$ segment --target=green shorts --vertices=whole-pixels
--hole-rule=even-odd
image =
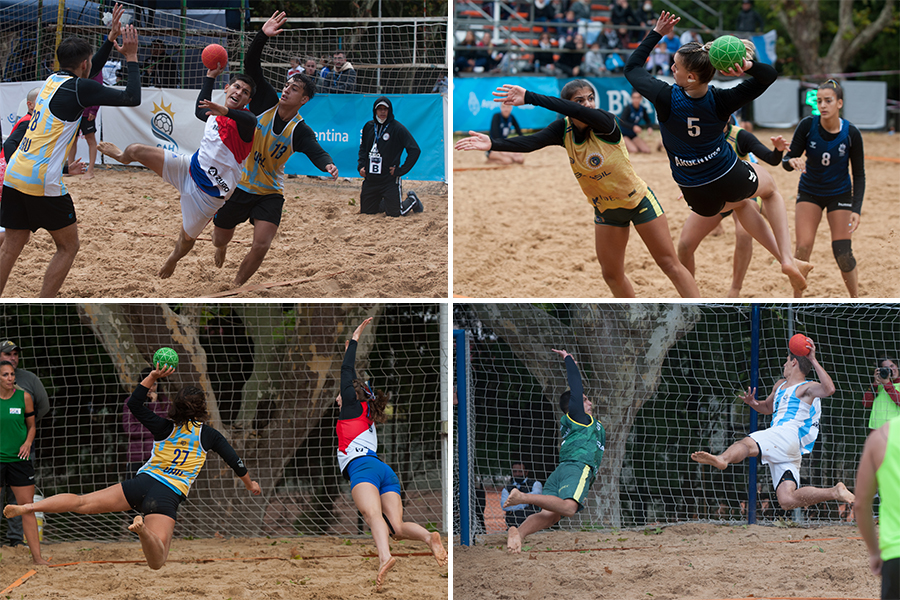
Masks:
[[[627,228],[632,223],[637,225],[649,222],[663,215],[664,211],[654,193],[648,187],[648,193],[635,208],[612,208],[601,211],[595,206],[594,211],[594,224]]]
[[[561,499],[574,499],[579,505],[579,513],[584,507],[584,501],[595,479],[594,470],[586,464],[573,462],[566,462],[560,464],[549,477],[543,488],[542,494],[555,496]]]

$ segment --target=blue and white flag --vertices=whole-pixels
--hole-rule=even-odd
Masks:
[[[777,35],[776,30],[771,30],[763,35],[755,35],[751,38],[756,48],[759,62],[766,64],[773,65],[777,59],[775,50]]]

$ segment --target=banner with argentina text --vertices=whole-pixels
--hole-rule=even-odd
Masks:
[[[164,148],[189,155],[197,151],[206,123],[195,117],[197,90],[182,90],[143,88],[141,105],[137,107],[105,107],[102,112],[102,139],[123,148],[131,143],[141,143]],[[330,154],[342,177],[360,177],[356,167],[362,126],[373,117],[373,106],[377,95],[347,94],[316,95],[299,112],[316,134],[319,144]],[[438,94],[390,96],[396,118],[409,130],[423,153],[406,179],[446,181],[445,171],[442,97]],[[286,164],[286,174],[323,175],[303,154],[294,154]],[[224,92],[216,89],[211,97],[214,102],[224,103]],[[107,163],[115,161],[105,157]]]

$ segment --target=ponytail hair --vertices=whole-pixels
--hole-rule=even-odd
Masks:
[[[709,51],[714,41],[703,44],[696,42],[689,42],[681,46],[676,53],[681,55],[684,67],[687,71],[694,72],[699,77],[699,82],[704,84],[711,81],[716,71],[709,59]],[[756,55],[756,48],[752,41],[745,39],[740,39],[745,47],[745,53],[744,58],[747,60],[753,60]]]
[[[373,421],[377,423],[383,423],[387,421],[387,416],[385,412],[390,396],[381,390],[373,390],[369,387],[368,383],[358,379],[353,379],[353,385],[360,402],[367,402],[370,409]]]
[[[833,79],[828,79],[828,80],[818,85],[817,90],[833,90],[836,96],[836,100],[843,100],[843,92],[842,88],[840,84],[837,80]]]

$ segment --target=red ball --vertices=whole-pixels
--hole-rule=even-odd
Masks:
[[[218,68],[218,63],[221,63],[222,67],[227,66],[228,57],[227,52],[224,47],[218,44],[210,44],[203,49],[201,56],[202,62],[207,69],[214,70]]]
[[[791,353],[798,356],[807,356],[809,353],[809,349],[806,344],[812,341],[806,336],[802,334],[796,334],[789,340],[789,348]]]

